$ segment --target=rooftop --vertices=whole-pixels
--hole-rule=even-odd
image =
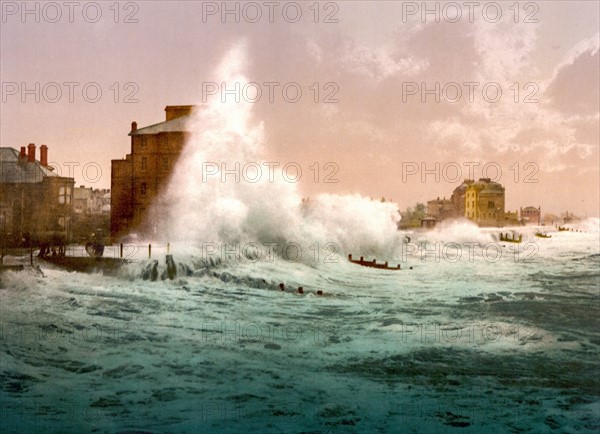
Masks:
[[[132,136],[148,134],[155,134],[169,132],[181,132],[186,131],[186,125],[187,121],[191,118],[191,115],[186,115],[167,121],[165,121],[135,130],[130,132],[129,135]]]
[[[150,134],[156,134],[168,132],[181,132],[186,131],[186,123],[191,117],[197,106],[191,105],[173,105],[165,107],[166,119],[165,121],[142,128],[136,129],[137,124],[135,123],[136,127],[132,125],[132,129],[129,135],[132,136]]]
[[[0,147],[0,183],[34,183],[41,182],[44,177],[58,177],[58,175],[50,170],[50,168],[43,166],[39,161],[29,162],[25,159],[20,159],[20,154],[18,150],[8,147]]]

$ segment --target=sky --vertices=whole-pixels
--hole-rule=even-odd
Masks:
[[[465,2],[338,1],[334,2],[227,2],[230,13],[222,15],[223,2],[169,1],[101,2],[1,2],[0,71],[3,92],[0,107],[0,144],[18,149],[30,143],[49,146],[49,161],[65,176],[74,176],[77,185],[110,188],[110,160],[124,158],[130,149],[129,133],[132,120],[142,127],[163,121],[166,105],[207,104],[213,98],[239,98],[254,105],[255,122],[263,124],[266,139],[264,161],[294,164],[303,170],[298,186],[305,197],[321,193],[356,194],[393,200],[403,208],[438,197],[448,197],[464,178],[490,177],[506,186],[506,205],[509,210],[532,205],[557,215],[567,210],[584,217],[600,214],[599,1],[478,2],[471,10]],[[241,39],[248,49],[245,77],[256,85],[221,83],[214,70],[227,51]]]

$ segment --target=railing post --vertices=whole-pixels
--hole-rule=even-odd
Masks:
[[[123,258],[123,243],[120,243],[120,258]]]
[[[150,243],[148,246],[148,257],[150,260],[151,256],[151,250],[152,248]]]
[[[167,243],[167,254],[171,253],[170,252],[170,243]]]

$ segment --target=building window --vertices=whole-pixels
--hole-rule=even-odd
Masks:
[[[59,189],[59,203],[62,204],[67,204],[67,205],[71,203],[71,187],[67,187],[61,186]]]
[[[142,157],[141,166],[142,170],[147,170],[147,157]]]
[[[145,182],[141,183],[141,195],[146,195],[147,187]]]
[[[488,209],[493,209],[495,208],[495,204],[494,201],[488,201]]]
[[[142,150],[144,150],[146,149],[147,141],[147,137],[144,135],[142,135],[140,139],[140,146]]]
[[[167,170],[168,170],[169,165],[168,158],[164,157],[162,160],[162,169],[166,171]]]

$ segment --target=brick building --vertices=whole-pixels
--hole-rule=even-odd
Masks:
[[[520,209],[520,213],[521,221],[525,224],[532,224],[541,225],[541,207],[536,208],[532,206],[528,206],[528,207]]]
[[[441,199],[439,198],[427,201],[427,213],[425,217],[421,219],[421,227],[430,228],[435,227],[437,223],[446,219],[452,218],[456,217],[456,211],[454,205],[451,200],[445,198]]]
[[[500,183],[492,182],[489,178],[482,178],[478,181],[469,183],[465,193],[465,216],[474,222],[481,226],[500,226],[504,223],[505,205],[505,190]]]
[[[169,106],[165,107],[166,121],[142,128],[137,129],[137,123],[133,121],[129,135],[131,139],[131,149],[124,159],[118,160],[112,160],[111,171],[111,235],[115,237],[126,234],[131,231],[153,232],[152,224],[145,219],[153,201],[166,186],[174,166],[180,155],[188,135],[185,128],[195,106],[189,105]]]
[[[10,147],[0,147],[0,231],[4,240],[13,245],[31,242],[37,244],[57,239],[68,240],[71,232],[72,202],[74,179],[58,176],[48,164],[48,148],[45,144],[40,147],[40,160],[36,160],[36,144],[29,144],[27,148],[21,147],[20,152]]]

